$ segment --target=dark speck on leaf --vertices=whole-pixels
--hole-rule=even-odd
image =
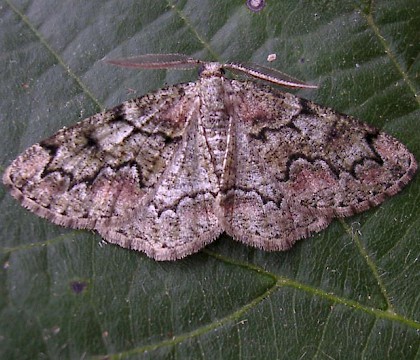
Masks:
[[[84,282],[78,281],[72,281],[70,284],[71,288],[74,293],[79,294],[84,291],[87,286],[88,285]]]

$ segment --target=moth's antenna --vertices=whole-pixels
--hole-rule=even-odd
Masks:
[[[119,66],[132,68],[147,69],[191,69],[196,67],[203,63],[199,60],[195,59],[183,54],[147,54],[138,56],[127,58],[108,60],[104,60],[108,63]]]
[[[283,73],[277,70],[254,64],[246,65],[241,64],[237,63],[228,63],[224,65],[224,68],[228,69],[234,72],[238,72],[279,85],[294,88],[307,88],[312,89],[317,87],[316,85],[308,84],[301,81]]]

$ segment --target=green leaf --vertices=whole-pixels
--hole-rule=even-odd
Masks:
[[[102,243],[99,236],[89,232],[60,228],[26,211],[1,187],[0,239],[2,248],[0,286],[0,359],[105,357],[110,358],[156,358],[373,359],[414,359],[420,355],[420,300],[420,180],[417,176],[402,192],[375,209],[345,220],[337,220],[326,230],[295,245],[291,251],[270,253],[241,245],[225,235],[199,253],[177,262],[158,263],[139,253]],[[169,84],[197,79],[195,71],[161,70],[136,71],[109,66],[100,59],[152,53],[185,53],[205,60],[253,62],[278,69],[309,83],[318,83],[319,90],[300,90],[298,94],[373,124],[401,140],[420,160],[420,37],[420,5],[418,0],[350,1],[268,1],[261,13],[250,12],[244,1],[192,1],[158,0],[92,1],[5,0],[0,7],[0,91],[1,171],[24,149],[55,132],[103,109]],[[265,61],[269,53],[277,53],[277,60],[271,64]]]

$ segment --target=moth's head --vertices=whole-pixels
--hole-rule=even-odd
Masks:
[[[204,62],[200,65],[199,72],[199,76],[203,78],[216,77],[223,77],[225,73],[225,71],[222,64],[221,64],[217,62]]]

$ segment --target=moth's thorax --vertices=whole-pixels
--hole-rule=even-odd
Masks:
[[[226,112],[225,107],[225,95],[227,88],[230,88],[230,83],[224,76],[223,65],[213,62],[211,63],[205,63],[200,71],[200,79],[197,84],[198,84],[197,91],[200,98],[201,106],[203,111],[210,114],[216,112]]]
[[[222,77],[209,77],[207,78],[201,78],[199,82],[198,92],[201,102],[201,104],[209,109],[213,109],[214,111],[223,110],[224,108],[226,79]]]

